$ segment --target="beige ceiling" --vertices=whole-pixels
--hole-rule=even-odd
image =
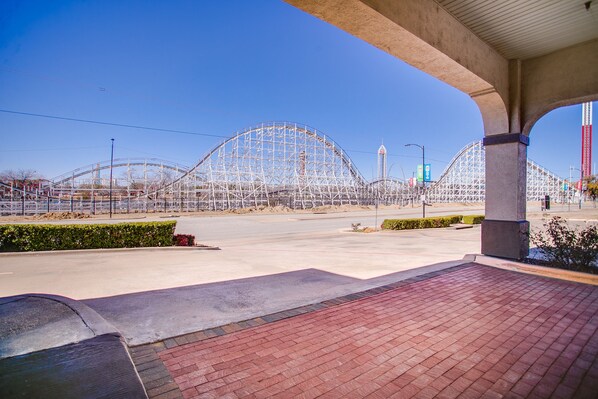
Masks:
[[[550,53],[559,49],[598,38],[598,0],[592,2],[588,11],[585,6],[586,0],[434,0],[474,33],[508,59],[527,59]]]

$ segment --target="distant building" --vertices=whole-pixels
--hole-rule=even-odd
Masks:
[[[378,152],[378,170],[377,172],[378,180],[385,180],[387,177],[387,151],[384,145],[383,144],[379,147]]]

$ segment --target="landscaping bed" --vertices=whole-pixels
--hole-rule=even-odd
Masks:
[[[595,225],[589,225],[582,229],[571,228],[566,221],[560,217],[556,216],[545,222],[542,230],[534,231],[530,232],[530,240],[537,248],[537,257],[530,257],[523,259],[524,263],[556,268],[573,271],[594,274],[598,274],[598,227]]]
[[[73,224],[65,225],[43,224],[22,224],[0,225],[0,252],[48,251],[57,250],[112,248],[159,247],[171,246],[176,243],[173,238],[176,225],[176,221],[165,221],[161,222],[144,222],[105,224]]]
[[[391,230],[423,229],[426,228],[439,228],[448,227],[454,224],[462,223],[467,224],[480,224],[485,217],[482,215],[451,215],[447,216],[422,218],[396,219],[385,219],[382,224],[382,229]]]

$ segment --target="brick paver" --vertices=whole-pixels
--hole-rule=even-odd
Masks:
[[[495,398],[594,398],[598,397],[598,287],[538,277],[472,264],[419,277],[387,287],[296,310],[196,333],[155,344],[132,348],[133,356],[150,397],[198,397],[363,398]]]

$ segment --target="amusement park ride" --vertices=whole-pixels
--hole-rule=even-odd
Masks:
[[[276,122],[261,124],[238,133],[215,147],[191,168],[158,159],[116,159],[112,162],[100,162],[71,171],[48,181],[39,181],[23,187],[2,183],[0,187],[0,214],[32,214],[61,211],[97,213],[109,213],[111,206],[115,213],[142,212],[180,212],[206,210],[222,210],[258,206],[271,206],[282,205],[297,209],[304,209],[324,205],[370,205],[375,203],[403,205],[418,201],[424,193],[427,203],[443,202],[475,203],[484,202],[485,180],[485,151],[480,141],[468,144],[451,161],[438,180],[425,187],[414,187],[404,180],[387,176],[385,147],[378,180],[366,181],[345,151],[334,141],[314,129],[294,123]],[[539,200],[548,194],[556,201],[565,201],[563,190],[564,180],[528,159],[527,200]],[[111,170],[116,177],[112,180],[108,177]]]

